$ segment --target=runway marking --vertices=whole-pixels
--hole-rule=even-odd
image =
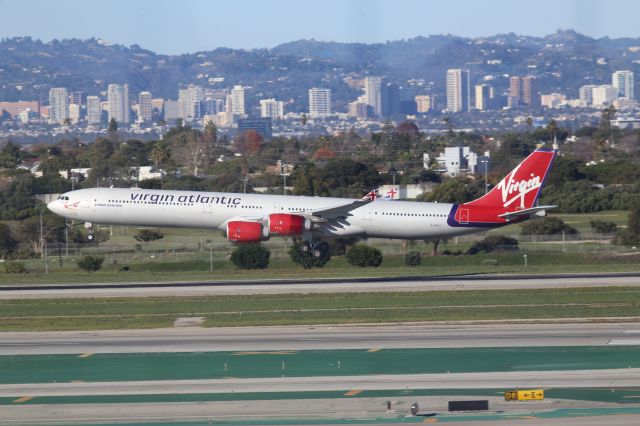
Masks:
[[[380,351],[380,348],[372,348],[368,350],[366,351],[368,352],[376,352]]]
[[[629,395],[627,396],[622,397],[626,399],[636,398],[640,398],[640,395]]]
[[[241,352],[236,352],[231,355],[237,356],[256,355],[292,355],[297,353],[297,351],[243,351]]]
[[[423,423],[435,423],[440,421],[436,418],[428,418],[424,420],[423,419]]]
[[[358,390],[354,389],[355,390],[351,390],[344,394],[344,396],[354,396],[359,394],[363,391],[362,390]]]
[[[34,398],[35,397],[29,396],[23,396],[13,401],[13,403],[22,403],[30,400]]]
[[[72,380],[69,382],[74,383],[86,383],[82,380]]]
[[[624,329],[623,334],[640,334],[640,330],[625,330]]]
[[[517,418],[524,419],[537,419],[537,417],[535,416],[522,416]]]
[[[96,353],[94,353],[88,352],[90,353],[85,353],[78,356],[78,358],[87,358],[95,354]]]

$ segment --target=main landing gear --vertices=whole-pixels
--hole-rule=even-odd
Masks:
[[[319,258],[323,257],[328,254],[330,249],[328,243],[321,241],[304,241],[299,249],[304,253],[309,253],[315,258]]]
[[[94,237],[93,228],[93,224],[89,222],[85,222],[84,226],[88,231],[87,239],[90,241],[93,241]]]

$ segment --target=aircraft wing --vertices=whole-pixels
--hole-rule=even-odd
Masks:
[[[521,210],[518,210],[498,215],[500,217],[504,218],[508,221],[525,216],[538,216],[542,217],[546,215],[546,210],[556,208],[556,205],[548,205],[546,206],[539,206]]]
[[[319,222],[346,217],[353,210],[372,202],[374,200],[366,200],[362,199],[360,200],[355,200],[350,203],[314,210],[305,211],[303,215],[312,221]]]

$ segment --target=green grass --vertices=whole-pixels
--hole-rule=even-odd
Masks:
[[[492,253],[473,256],[423,256],[422,265],[415,267],[406,267],[402,255],[386,255],[380,268],[363,268],[350,266],[343,257],[334,257],[324,268],[309,270],[304,269],[287,258],[274,259],[266,270],[245,271],[237,268],[227,260],[214,259],[213,272],[209,272],[209,258],[205,255],[160,256],[121,260],[114,265],[112,259],[108,256],[102,271],[91,273],[80,271],[72,259],[64,262],[61,269],[57,259],[49,259],[49,274],[43,273],[43,260],[27,261],[27,268],[32,272],[24,274],[14,274],[0,273],[0,285],[32,284],[45,283],[75,284],[113,282],[201,281],[289,279],[369,277],[425,276],[500,273],[520,273],[543,274],[547,273],[640,272],[640,255],[628,255],[577,253],[528,253],[528,267],[524,267],[522,253],[510,253]],[[497,265],[487,265],[486,260],[497,261]],[[120,271],[124,265],[129,266],[129,272]]]
[[[640,290],[630,287],[608,287],[524,290],[486,290],[464,291],[339,293],[335,294],[293,294],[183,297],[155,297],[64,299],[32,299],[0,300],[0,331],[84,330],[171,327],[175,318],[187,316],[204,316],[207,327],[224,326],[362,323],[462,320],[496,320],[587,317],[634,317],[640,314]]]

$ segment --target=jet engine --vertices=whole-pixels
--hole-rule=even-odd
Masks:
[[[227,239],[233,242],[248,243],[259,242],[268,239],[268,232],[260,222],[236,221],[231,221],[227,223]]]
[[[301,235],[304,230],[311,230],[310,222],[303,217],[298,215],[284,214],[270,214],[268,222],[269,234],[278,234],[282,236],[292,236]]]

